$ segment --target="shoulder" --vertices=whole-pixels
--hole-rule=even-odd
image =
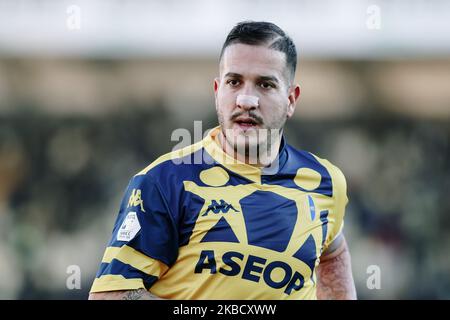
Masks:
[[[183,192],[184,188],[184,181],[191,181],[198,182],[201,171],[210,166],[204,159],[205,155],[202,141],[172,152],[167,153],[159,157],[132,177],[128,189],[131,193],[135,189],[139,189],[143,195],[152,194],[158,194],[163,198],[166,203],[178,203]]]
[[[322,166],[326,168],[330,176],[331,183],[332,189],[332,195],[335,202],[335,206],[338,212],[342,212],[342,216],[344,211],[345,207],[348,202],[347,190],[347,186],[346,179],[341,169],[326,159],[321,158],[311,153],[311,154]]]
[[[341,194],[346,192],[346,179],[340,168],[328,160],[320,157],[314,153],[303,150],[300,150],[288,145],[290,171],[297,170],[297,174],[304,173],[320,178],[321,183],[320,184],[322,190],[327,189],[325,186],[330,187],[332,194]]]
[[[321,158],[314,154],[310,153],[316,160],[318,162],[327,169],[332,179],[334,185],[339,188],[346,187],[346,179],[343,173],[340,168],[328,160],[323,158]]]
[[[177,219],[178,209],[177,205],[182,194],[183,180],[187,179],[191,176],[195,175],[198,166],[192,160],[197,152],[202,152],[202,143],[197,143],[175,151],[167,153],[159,157],[143,169],[131,177],[122,200],[121,207],[124,212],[126,208],[132,207],[139,213],[143,213],[152,211],[157,212],[170,212],[173,217]]]
[[[134,177],[145,176],[155,176],[163,170],[168,170],[175,169],[179,166],[185,164],[191,164],[195,163],[193,158],[194,158],[196,153],[201,152],[203,148],[203,142],[201,141],[199,142],[188,146],[181,149],[170,152],[160,156],[146,167],[137,173]]]

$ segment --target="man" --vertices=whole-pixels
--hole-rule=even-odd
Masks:
[[[351,271],[350,255],[342,232],[344,212],[347,201],[345,179],[340,170],[327,161],[289,146],[282,135],[284,124],[293,114],[300,92],[300,86],[293,84],[297,58],[295,46],[290,38],[275,24],[264,22],[242,22],[233,28],[224,43],[220,60],[220,76],[214,80],[215,102],[220,126],[214,129],[201,142],[163,156],[132,178],[122,202],[111,240],[107,248],[92,288],[90,298],[97,299],[356,299],[356,294]]]

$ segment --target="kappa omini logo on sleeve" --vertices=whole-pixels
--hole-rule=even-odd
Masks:
[[[136,212],[129,212],[119,228],[117,235],[117,240],[120,241],[129,241],[135,237],[138,232],[141,228]]]
[[[129,198],[127,208],[132,207],[139,206],[142,212],[145,212],[144,208],[144,204],[142,199],[141,197],[142,193],[140,189],[133,189]]]

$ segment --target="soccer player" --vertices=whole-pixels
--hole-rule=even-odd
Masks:
[[[219,77],[214,80],[215,101],[219,124],[200,142],[160,157],[131,179],[122,202],[112,235],[91,289],[90,299],[356,299],[349,252],[343,233],[343,221],[347,200],[345,179],[340,170],[329,162],[305,151],[296,150],[288,144],[282,133],[286,120],[292,117],[300,92],[300,86],[294,83],[297,55],[294,43],[278,26],[267,22],[241,22],[233,28],[226,39],[221,52]]]

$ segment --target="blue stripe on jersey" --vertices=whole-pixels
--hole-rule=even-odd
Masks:
[[[147,290],[158,280],[158,277],[147,274],[135,268],[128,264],[126,264],[116,259],[112,259],[111,263],[102,263],[97,273],[96,278],[98,278],[103,275],[121,275],[127,279],[139,278],[143,280],[144,285]]]
[[[328,223],[328,210],[324,210],[320,212],[320,219],[322,223],[322,248],[326,240]]]
[[[310,195],[308,195],[308,199],[310,214],[312,222],[315,218],[315,205],[313,199]]]

